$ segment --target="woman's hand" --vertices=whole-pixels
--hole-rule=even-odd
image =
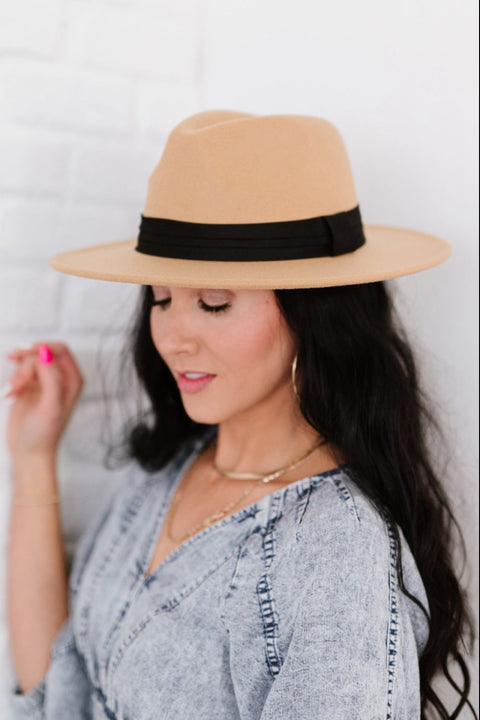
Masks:
[[[5,396],[14,398],[8,419],[7,432],[7,442],[12,458],[23,459],[28,456],[51,456],[55,454],[62,435],[83,386],[84,380],[74,359],[66,345],[58,342],[42,343],[33,343],[32,348],[13,351],[7,356],[18,364],[10,379],[11,389]],[[47,359],[52,356],[51,362],[41,362],[41,357]]]

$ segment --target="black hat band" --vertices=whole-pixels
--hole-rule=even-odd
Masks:
[[[330,215],[292,221],[232,224],[214,224],[190,222],[141,216],[138,240],[135,250],[145,254],[172,258],[208,261],[257,261],[288,260],[340,255],[354,251],[366,243],[359,206],[350,210]]]

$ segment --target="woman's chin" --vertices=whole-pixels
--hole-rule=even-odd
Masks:
[[[219,412],[212,408],[210,409],[203,407],[194,407],[194,403],[184,401],[184,409],[186,413],[192,421],[203,424],[209,424],[213,425],[218,424],[224,420],[224,417]]]

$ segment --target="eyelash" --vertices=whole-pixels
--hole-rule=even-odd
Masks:
[[[232,306],[228,303],[218,306],[210,306],[206,304],[200,299],[199,300],[200,307],[207,312],[216,313],[223,312],[229,309]],[[168,299],[153,301],[152,303],[152,307],[157,305],[164,309],[166,303],[170,302],[170,298],[166,298]]]

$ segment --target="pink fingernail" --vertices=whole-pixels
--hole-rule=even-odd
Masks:
[[[53,359],[53,355],[51,349],[47,344],[44,344],[39,347],[38,352],[39,359],[42,364],[47,364],[51,363]]]

